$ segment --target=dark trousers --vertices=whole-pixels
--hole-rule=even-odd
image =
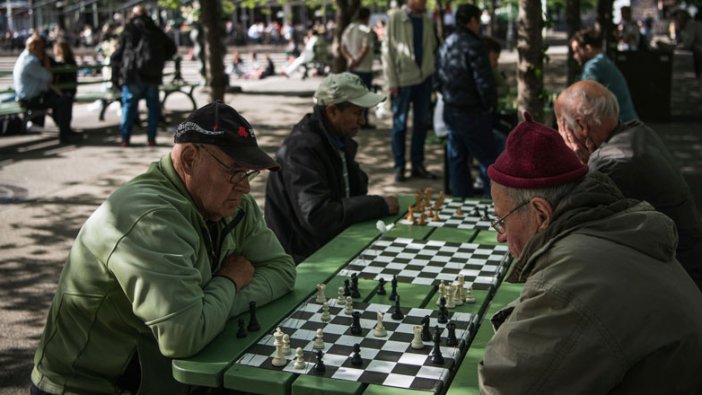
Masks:
[[[45,92],[40,96],[27,100],[20,100],[20,103],[28,109],[39,110],[51,109],[53,118],[59,129],[60,136],[66,136],[71,133],[72,110],[74,99],[74,92],[64,92],[60,95],[50,90]],[[33,117],[30,120],[35,124],[43,127],[44,123],[44,115]]]

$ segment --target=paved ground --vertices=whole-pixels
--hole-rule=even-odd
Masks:
[[[159,130],[159,147],[147,148],[144,130],[135,131],[134,147],[124,149],[117,146],[118,114],[111,109],[105,122],[97,121],[97,111],[90,105],[76,105],[73,126],[88,137],[81,145],[57,145],[55,127],[41,134],[0,138],[0,368],[0,393],[15,394],[25,393],[34,352],[64,259],[82,223],[110,192],[146,168],[149,163],[170,151],[174,126],[188,114],[189,106],[185,100],[174,95],[167,104],[169,125]],[[311,94],[319,82],[316,78],[304,80],[274,77],[261,81],[237,81],[245,89],[243,94],[227,95],[226,102],[238,109],[256,127],[260,145],[272,156],[290,128],[311,106]],[[698,90],[689,89],[694,84],[689,57],[682,56],[674,82],[675,122],[654,125],[681,161],[682,169],[697,191],[698,201],[702,203],[702,130],[699,111],[702,103]],[[358,138],[361,147],[358,159],[371,178],[370,192],[378,194],[407,193],[428,186],[440,191],[444,181],[429,182],[414,180],[398,185],[393,182],[391,167],[389,123],[387,119],[372,121],[380,126],[379,130],[362,132]],[[562,86],[563,56],[556,52],[547,72],[550,87]],[[443,151],[440,145],[427,144],[427,168],[442,174]],[[253,193],[261,205],[266,178],[261,176],[253,185]],[[197,81],[194,65],[186,61],[184,68],[188,80]],[[513,72],[516,55],[504,54],[504,68]],[[13,62],[11,58],[0,58],[0,70]],[[198,92],[197,103],[203,106],[208,100],[204,94]],[[7,87],[8,80],[0,79],[0,89]],[[284,61],[278,56],[276,62]]]

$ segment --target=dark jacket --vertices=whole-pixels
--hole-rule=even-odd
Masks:
[[[702,221],[689,188],[674,159],[656,132],[639,121],[634,121],[619,125],[608,141],[604,142],[590,157],[588,164],[591,171],[600,171],[610,176],[625,196],[639,200],[645,200],[674,221],[677,229],[679,240],[677,248],[676,257],[697,284],[702,290]]]
[[[508,281],[525,282],[519,299],[492,318],[497,331],[486,347],[482,362],[479,367],[480,389],[482,394],[701,394],[702,388],[702,295],[674,258],[676,238],[673,222],[646,203],[624,198],[611,179],[594,171],[554,208],[551,225],[537,233],[528,241]]]
[[[56,61],[56,60],[50,57],[51,68],[52,66],[53,85],[60,87],[62,94],[71,96],[71,98],[75,96],[77,90],[78,72],[78,68],[75,61],[63,62]]]
[[[449,106],[474,112],[490,112],[496,109],[497,101],[497,94],[496,87],[486,48],[480,38],[472,32],[464,28],[460,28],[450,35],[439,49],[435,77],[435,89],[442,92],[444,103]]]
[[[165,62],[174,56],[177,48],[174,43],[154,22],[150,17],[142,15],[130,19],[120,37],[117,48],[111,57],[112,73],[112,80],[114,85],[119,86],[126,84],[133,83],[161,84]],[[149,67],[148,71],[139,71],[137,65],[137,59],[140,55],[137,50],[140,41],[149,35],[149,50],[154,59],[155,66]]]
[[[387,214],[387,206],[383,197],[367,195],[368,177],[360,168],[356,161],[357,143],[348,137],[343,139],[345,157],[348,171],[350,197],[346,197],[342,160],[339,149],[323,123],[321,111],[316,107],[314,113],[308,114],[295,126],[278,151],[276,160],[283,166],[280,171],[271,173],[268,179],[266,194],[265,217],[268,226],[275,232],[286,251],[291,254],[296,262],[300,262],[338,234],[352,224],[381,217]]]

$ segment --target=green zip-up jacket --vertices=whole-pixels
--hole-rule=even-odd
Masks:
[[[220,332],[229,318],[246,310],[250,301],[256,301],[259,306],[282,296],[293,288],[296,274],[293,260],[284,251],[274,234],[266,226],[259,208],[251,196],[245,195],[235,216],[220,221],[217,225],[219,236],[211,235],[204,219],[198,211],[173,167],[170,154],[151,164],[147,171],[116,190],[90,217],[83,226],[71,250],[60,278],[57,292],[50,308],[45,329],[36,352],[32,380],[37,387],[51,393],[129,393],[136,387],[125,383],[135,377],[134,367],[141,368],[139,393],[177,393],[188,389],[174,381],[171,371],[171,359],[188,357],[198,352]],[[252,283],[238,292],[230,279],[214,276],[223,259],[231,254],[244,256],[256,267]]]

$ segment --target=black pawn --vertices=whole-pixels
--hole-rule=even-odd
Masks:
[[[247,336],[247,333],[245,327],[245,320],[240,318],[238,321],[238,331],[236,335],[237,338],[243,338]]]
[[[447,336],[447,346],[451,347],[455,347],[458,345],[458,341],[456,337],[456,327],[455,323],[452,321],[447,324],[448,335]]]
[[[379,280],[379,284],[377,294],[380,295],[386,295],[385,285],[385,281],[384,278],[381,277]]]
[[[472,214],[472,215],[476,217],[480,216],[480,214],[478,206],[474,206],[474,208]]]
[[[434,336],[433,339],[434,345],[432,353],[431,362],[435,364],[444,364],[444,359],[441,352],[440,348],[441,342],[441,330],[438,325],[435,328]]]
[[[484,213],[482,218],[481,219],[485,221],[489,220],[490,216],[489,218],[488,208],[489,207],[485,206],[482,208],[484,209]]]
[[[398,297],[397,288],[397,279],[396,275],[393,275],[393,278],[391,282],[391,293],[389,297],[389,300],[393,301]]]
[[[448,310],[446,307],[446,300],[443,296],[440,299],[440,304],[438,318],[438,323],[440,323],[444,324],[448,322]]]
[[[349,279],[345,279],[344,282],[344,293],[343,295],[344,297],[351,296],[350,283]]]
[[[358,288],[358,277],[354,272],[351,276],[351,284],[350,289],[352,298],[359,298],[362,296],[361,295]]]
[[[391,318],[395,320],[401,320],[405,317],[401,310],[400,303],[400,299],[399,295],[397,295],[395,300],[395,304],[393,314],[392,312]]]
[[[256,302],[252,300],[249,304],[249,308],[250,316],[249,323],[247,328],[249,332],[257,331],[260,330],[260,326],[257,320],[256,315]]]
[[[425,315],[423,319],[422,317],[421,323],[423,327],[421,335],[422,340],[424,341],[428,341],[432,340],[432,338],[430,330],[430,317],[429,315]]]
[[[318,350],[316,356],[316,362],[313,368],[315,372],[322,373],[324,373],[326,369],[325,365],[323,361],[323,352],[320,350]]]
[[[362,329],[360,323],[360,312],[355,310],[352,314],[352,319],[353,321],[350,330],[351,334],[356,335],[361,335],[362,333]]]
[[[362,366],[363,364],[363,360],[360,354],[360,344],[357,343],[353,345],[353,353],[354,353],[351,360],[351,365],[356,366]]]

